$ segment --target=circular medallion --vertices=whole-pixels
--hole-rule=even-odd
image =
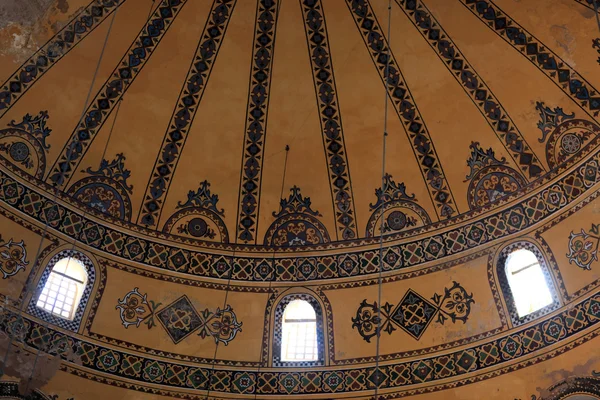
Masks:
[[[399,211],[393,211],[388,215],[387,220],[388,225],[391,229],[396,230],[400,230],[406,227],[407,222],[407,218],[405,214],[403,212]]]
[[[188,228],[189,234],[195,237],[202,237],[206,235],[208,228],[208,226],[206,222],[201,218],[195,218],[188,222]]]
[[[30,153],[29,148],[25,143],[21,142],[15,142],[10,148],[10,155],[13,160],[17,162],[21,162],[26,160],[28,158],[29,154]]]
[[[574,134],[570,133],[563,136],[561,140],[561,146],[564,151],[569,154],[573,154],[577,152],[581,149],[581,141],[579,137]]]

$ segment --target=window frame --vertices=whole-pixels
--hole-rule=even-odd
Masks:
[[[272,367],[307,367],[324,366],[325,362],[324,326],[323,314],[321,304],[312,295],[304,293],[295,293],[284,296],[277,304],[275,309],[274,328],[272,352]],[[281,355],[283,336],[283,315],[286,307],[294,300],[303,300],[310,304],[315,312],[316,326],[317,356],[317,360],[311,361],[282,361]]]
[[[535,320],[559,308],[561,304],[554,279],[548,267],[548,264],[544,255],[537,245],[528,241],[519,241],[506,245],[500,252],[496,263],[497,269],[497,276],[507,309],[513,326],[518,326]],[[513,292],[508,279],[507,259],[516,250],[527,250],[533,253],[537,259],[553,301],[548,305],[538,310],[520,317],[518,313]]]
[[[294,336],[298,336],[300,328],[298,324],[309,324],[314,327],[314,347],[310,346],[312,348],[316,351],[316,355],[315,359],[308,360],[304,359],[289,359],[283,360],[283,355],[280,356],[284,362],[291,362],[314,361],[318,360],[318,348],[316,334],[317,336],[317,326],[316,313],[311,305],[304,300],[297,299],[292,301],[283,309],[282,328],[282,343],[281,354],[285,350],[289,350],[290,344],[288,341],[288,348],[284,348],[283,345],[286,341],[286,337],[284,336],[286,329],[286,324],[291,325],[287,328],[296,331]],[[311,307],[312,313],[314,314],[314,318],[308,319],[287,319],[286,314],[289,308],[294,302],[299,302],[308,304],[308,307]],[[309,347],[306,342],[301,345],[304,349],[303,353],[305,356],[308,352],[304,351]],[[305,339],[308,334],[308,330],[307,325],[305,325],[301,328],[305,330]],[[293,347],[297,347],[297,345]]]
[[[63,250],[54,255],[46,265],[37,283],[36,288],[29,302],[27,312],[31,315],[39,318],[49,323],[74,332],[79,330],[87,304],[93,289],[96,278],[96,271],[93,263],[87,256],[80,252],[75,250]],[[61,317],[37,306],[37,302],[46,284],[55,265],[64,258],[72,258],[78,261],[82,264],[87,275],[87,281],[83,287],[82,294],[78,305],[73,314],[72,320]]]
[[[87,274],[85,266],[78,259],[72,258],[64,257],[54,266],[50,272],[49,276],[44,285],[41,289],[41,293],[37,296],[36,306],[60,318],[71,320],[75,318],[76,307],[81,301],[87,280]],[[49,284],[50,280],[53,276],[59,281],[52,283],[58,286],[56,295],[52,298],[49,293],[43,294]],[[68,274],[70,268],[81,269],[85,277],[80,280]],[[70,285],[74,285],[73,296],[71,297],[67,296],[67,293],[63,294],[64,300],[59,300],[60,290],[63,286],[68,293]],[[55,271],[58,264],[66,260],[65,272]],[[63,306],[58,306],[60,311],[58,314],[56,311],[57,303],[63,303]],[[46,306],[53,302],[51,306],[52,310],[48,310]],[[70,300],[71,306],[68,306],[67,298]],[[44,300],[40,300],[43,295],[47,298]],[[52,292],[52,288],[48,287],[48,292]],[[68,314],[68,316],[62,316],[63,312]],[[71,264],[77,265],[73,268]],[[40,301],[43,303],[41,306]]]

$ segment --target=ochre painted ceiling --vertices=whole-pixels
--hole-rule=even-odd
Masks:
[[[164,5],[143,0],[110,1],[100,15],[83,21],[81,32],[58,45],[50,41],[41,51],[49,54],[48,65],[26,68],[38,62],[39,52],[11,77],[29,50],[12,48],[27,32],[10,32],[4,42],[15,41],[3,54],[2,75],[10,78],[3,90],[0,111],[2,127],[45,111],[45,166],[41,172],[36,164],[28,172],[38,173],[39,185],[49,184],[101,212],[144,228],[205,241],[260,245],[294,246],[359,239],[380,234],[382,203],[385,234],[394,234],[441,221],[470,219],[481,208],[497,206],[505,195],[526,193],[590,140],[549,135],[553,127],[538,126],[557,107],[578,119],[594,121],[597,111],[598,66],[588,33],[594,28],[593,11],[582,1],[525,2],[499,1],[497,11],[486,11],[481,2],[433,0],[415,10],[412,2],[395,1],[388,16],[387,1],[272,2],[258,9],[253,1],[226,2],[182,1],[161,18],[159,27],[142,9],[159,14]],[[309,206],[314,218],[302,227],[289,215],[286,223],[276,217]],[[389,202],[380,202],[375,190],[382,187],[383,127],[387,126],[385,184]],[[114,186],[120,194],[81,181],[97,175],[116,178],[105,184]],[[279,201],[294,197],[300,203],[287,206]],[[68,10],[83,12],[73,0]],[[14,164],[21,169],[26,162],[16,157]],[[560,20],[579,21],[568,28]],[[550,149],[556,140],[566,148]],[[189,203],[188,192],[197,194]],[[383,79],[389,70],[387,89]],[[104,158],[109,166],[100,168]]]
[[[0,2],[0,114],[0,336],[12,334],[17,318],[25,321],[15,343],[29,352],[12,352],[0,384],[0,393],[18,396],[15,380],[38,351],[46,372],[35,385],[54,399],[273,398],[401,398],[434,399],[531,398],[558,400],[587,386],[600,396],[598,331],[600,326],[600,205],[600,58],[600,37],[592,0],[92,0],[48,0]],[[35,305],[53,267],[67,256],[79,261],[88,275],[73,320],[60,319]],[[281,322],[285,306],[297,299],[309,302],[316,314],[318,359],[301,365],[281,360]],[[535,257],[549,293],[549,304],[525,316],[519,315],[504,265],[514,250],[529,250]]]

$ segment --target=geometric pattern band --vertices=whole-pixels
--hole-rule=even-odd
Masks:
[[[85,113],[59,155],[48,177],[49,181],[58,188],[64,187],[81,161],[84,155],[112,111],[143,68],[185,4],[188,0],[162,0],[162,2],[147,21],[135,40],[110,76],[87,107]]]
[[[55,230],[83,244],[124,259],[168,270],[199,276],[246,281],[303,281],[349,277],[372,274],[379,272],[379,256],[377,250],[357,250],[336,255],[294,256],[282,256],[274,259],[268,256],[227,256],[186,249],[178,245],[155,241],[150,238],[130,235],[127,231],[114,229],[53,201],[49,196],[36,191],[32,187],[23,185],[0,170],[0,199],[6,206],[26,215],[42,224],[48,224],[50,230]],[[509,208],[496,210],[459,226],[451,226],[444,232],[385,247],[382,262],[383,271],[397,270],[463,253],[487,243],[522,231],[561,211],[578,200],[590,195],[595,185],[600,182],[600,152],[597,148],[595,153],[543,190],[523,196]]]
[[[25,94],[27,90],[83,39],[94,30],[110,15],[127,0],[93,0],[68,23],[46,43],[42,46],[28,59],[19,68],[0,88],[0,118]]]
[[[248,96],[244,142],[243,143],[240,183],[238,198],[237,239],[245,243],[252,242],[256,243],[256,237],[258,221],[258,210],[260,203],[262,177],[267,129],[267,119],[269,104],[276,29],[279,12],[280,1],[274,0],[260,0],[257,5],[252,62],[250,74],[250,86]]]
[[[502,143],[511,157],[520,168],[524,176],[531,180],[536,178],[545,172],[544,168],[506,111],[491,90],[468,62],[466,58],[425,5],[421,0],[412,1],[404,0],[394,0],[440,58],[444,64],[474,103]]]
[[[490,0],[460,0],[460,2],[488,27],[524,56],[550,79],[566,94],[571,98],[591,117],[597,117],[600,113],[600,95],[596,89],[578,73],[556,54],[529,32],[522,27]]]
[[[592,332],[600,323],[600,293],[596,293],[551,316],[532,325],[513,331],[476,345],[440,355],[376,367],[370,366],[341,370],[259,371],[232,369],[213,369],[209,366],[186,365],[122,351],[73,337],[29,319],[10,313],[0,322],[0,330],[7,333],[16,330],[25,345],[35,349],[39,347],[45,348],[51,343],[63,343],[58,355],[68,354],[71,349],[80,357],[84,368],[141,383],[156,384],[166,387],[194,389],[236,394],[285,395],[304,393],[318,393],[355,392],[380,388],[402,388],[412,385],[433,383],[437,381],[483,372],[504,363],[517,362],[522,358],[545,350],[555,344],[568,342],[570,338],[585,331]]]
[[[333,62],[328,42],[328,36],[321,0],[300,0],[302,10],[309,55],[314,83],[324,149],[327,161],[328,174],[335,215],[336,233],[339,240],[350,240],[358,238],[354,200],[350,175],[350,169],[346,149],[341,114],[334,74]]]
[[[126,231],[114,229],[60,204],[54,203],[50,197],[19,183],[0,169],[0,200],[8,206],[65,235],[84,244],[121,258],[173,271],[201,276],[248,281],[302,281],[337,278],[373,274],[379,271],[379,258],[377,250],[360,250],[337,255],[271,257],[225,256],[184,249],[176,244],[166,244],[142,237],[129,235]],[[446,231],[384,248],[383,270],[397,270],[465,252],[489,242],[520,232],[561,211],[577,200],[587,196],[600,181],[600,152],[597,148],[594,154],[543,190],[523,196],[509,208],[498,210],[460,226],[451,227]]]
[[[457,213],[456,205],[451,191],[429,132],[406,81],[373,11],[369,1],[365,0],[346,1],[354,20],[357,28],[386,88],[391,102],[407,135],[436,211],[440,220],[449,218]]]
[[[223,41],[236,1],[232,0],[214,0],[210,11],[185,80],[174,109],[148,183],[138,221],[149,228],[157,228],[162,210],[174,173],[182,152],[209,79],[221,45]]]

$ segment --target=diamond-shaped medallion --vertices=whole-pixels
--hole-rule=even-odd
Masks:
[[[173,303],[157,313],[157,317],[175,344],[179,343],[183,339],[199,328],[202,322],[198,314],[187,297],[184,295]]]
[[[434,317],[438,310],[436,307],[410,288],[391,315],[391,320],[414,338],[419,340],[421,336]]]

